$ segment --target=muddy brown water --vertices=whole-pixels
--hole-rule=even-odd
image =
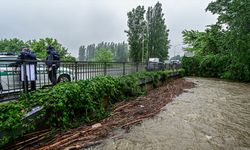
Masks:
[[[123,130],[115,130],[110,137],[101,144],[97,146],[88,148],[90,150],[143,150],[162,150],[203,149],[207,150],[216,149],[239,149],[241,150],[250,149],[250,84],[230,82],[212,79],[198,78],[187,78],[185,79],[191,81],[196,84],[195,88],[190,89],[186,92],[175,98],[174,101],[166,105],[158,115],[153,118],[143,121],[142,124],[132,127],[128,134]]]

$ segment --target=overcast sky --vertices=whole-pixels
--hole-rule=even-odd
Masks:
[[[176,49],[175,55],[181,54],[182,37],[181,32],[185,29],[203,30],[208,25],[215,23],[217,17],[208,12],[204,11],[210,0],[0,0],[0,39],[7,38],[18,38],[26,41],[32,39],[38,39],[48,37],[55,38],[75,56],[78,56],[78,50],[81,45],[96,44],[103,41],[110,42],[118,42],[127,41],[127,36],[124,32],[127,28],[127,12],[140,5],[144,5],[147,10],[147,6],[154,6],[159,1],[163,6],[163,11],[167,27],[170,31],[169,39],[171,40],[171,45],[178,45],[170,50],[170,55],[173,56],[173,49]]]

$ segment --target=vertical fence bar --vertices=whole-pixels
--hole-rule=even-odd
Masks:
[[[13,69],[11,72],[13,85],[13,90],[15,93],[16,89],[16,85],[17,83],[15,81],[15,71]]]
[[[104,62],[104,75],[108,74],[107,73],[107,64],[108,63]]]
[[[124,76],[126,72],[125,71],[125,65],[126,65],[124,61],[123,63],[123,74]]]
[[[28,91],[28,86],[27,73],[26,63],[27,64],[24,60],[23,67],[23,76],[24,80],[23,85],[24,83],[23,88],[24,86],[24,92],[27,93]]]
[[[90,62],[86,63],[86,79],[89,79],[89,64],[91,63],[88,63]]]
[[[77,68],[78,70],[77,61],[75,61],[75,68],[74,66],[75,70],[75,79],[77,82],[78,78],[78,73]]]
[[[86,73],[85,70],[86,69],[85,65],[86,67],[85,63],[85,61],[82,65],[82,77],[83,75],[82,79],[85,80],[86,78]]]

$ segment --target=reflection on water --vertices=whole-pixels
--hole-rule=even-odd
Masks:
[[[117,135],[122,134],[122,137],[108,139],[102,144],[88,149],[103,149],[107,150],[118,149],[124,150],[131,149],[141,150],[154,149],[162,150],[163,149],[205,149],[209,150],[214,149],[250,149],[250,84],[236,83],[217,80],[200,78],[187,78],[187,80],[191,80],[197,84],[195,88],[189,90],[178,97],[171,103],[166,106],[161,113],[154,118],[146,120],[140,125],[132,128],[129,133],[125,134],[121,131],[114,131]]]

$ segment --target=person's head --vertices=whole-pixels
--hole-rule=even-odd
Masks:
[[[55,48],[51,45],[50,44],[47,48],[47,50],[53,50]]]
[[[47,47],[47,53],[50,54],[52,50],[53,52],[54,48],[54,47],[50,45]]]

